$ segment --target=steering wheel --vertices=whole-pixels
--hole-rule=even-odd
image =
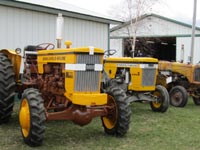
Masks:
[[[43,43],[41,44],[40,44],[36,46],[38,49],[45,50],[51,50],[55,48],[55,45],[51,43]]]
[[[114,49],[111,49],[106,51],[105,50],[104,55],[109,56],[113,55],[118,51]]]

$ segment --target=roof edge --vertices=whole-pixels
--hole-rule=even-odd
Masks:
[[[182,38],[180,37],[184,38],[193,36],[190,34],[184,34],[180,35],[182,34],[179,34],[175,35],[152,35],[154,36],[150,35],[140,35],[136,37],[147,37],[145,38],[152,37],[159,37],[157,38],[162,37],[175,37]],[[111,36],[110,39],[120,39],[129,38],[129,36]],[[200,37],[200,34],[195,34],[195,37]]]
[[[5,0],[1,0],[0,3],[0,5],[4,5],[4,6],[17,8],[36,11],[52,14],[58,15],[56,14],[61,13],[63,14],[63,16],[75,18],[88,20],[91,21],[95,21],[108,24],[119,24],[123,22],[118,20],[113,19],[105,18],[97,16],[94,16],[77,12],[71,11],[60,9],[50,7],[46,6],[39,5],[26,2],[16,1],[12,0],[12,1]]]
[[[179,21],[169,18],[156,14],[152,13],[148,14],[145,14],[139,17],[138,19],[139,21],[143,19],[151,16],[159,18],[164,20],[178,24],[186,27],[192,28],[192,25]],[[122,28],[130,24],[131,23],[130,19],[129,21],[123,23],[110,29],[110,32],[112,32]],[[200,30],[200,27],[196,26],[195,28],[196,30]],[[135,22],[136,20],[135,18],[131,21]]]

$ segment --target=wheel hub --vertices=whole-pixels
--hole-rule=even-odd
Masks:
[[[30,114],[28,102],[26,99],[23,99],[22,102],[19,115],[20,127],[21,125],[22,132],[25,137],[27,137],[29,133],[30,127]]]
[[[160,108],[161,104],[162,103],[160,103],[156,101],[151,103],[153,104],[155,108]]]
[[[155,91],[154,94],[156,98],[156,101],[153,101],[152,103],[155,108],[160,108],[162,103],[161,104],[162,99],[161,101],[161,96],[159,92],[157,91]]]
[[[182,100],[182,96],[180,92],[179,92],[175,94],[173,98],[172,96],[172,98],[174,102],[174,103],[179,104]]]
[[[117,115],[116,104],[113,97],[112,96],[108,96],[108,102],[110,106],[116,106],[114,108],[116,109],[112,110],[111,109],[112,113],[108,114],[107,116],[102,118],[105,126],[109,129],[112,129],[115,125],[117,121]]]

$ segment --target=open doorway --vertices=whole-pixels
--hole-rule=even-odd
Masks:
[[[135,57],[139,56],[152,57],[157,58],[160,60],[176,61],[176,37],[140,37],[136,39],[136,43],[134,55]],[[126,56],[130,57],[131,55],[131,50],[132,50],[129,38],[125,38],[123,42],[124,42],[123,47],[124,56]]]

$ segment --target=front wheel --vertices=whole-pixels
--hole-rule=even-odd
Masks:
[[[183,107],[187,104],[188,100],[188,96],[187,92],[185,88],[181,86],[177,86],[173,87],[170,91],[169,96],[170,94],[170,102],[172,106],[179,107]]]
[[[108,95],[108,106],[111,108],[108,108],[108,115],[104,117],[102,117],[102,122],[105,132],[110,135],[122,136],[126,134],[129,128],[131,113],[131,109],[128,101],[126,101],[127,97],[125,93],[122,89],[115,87],[110,87],[107,93]]]
[[[19,118],[21,130],[22,135],[25,143],[31,146],[37,146],[41,145],[43,141],[45,128],[44,123],[45,119],[46,119],[45,115],[45,111],[43,103],[43,100],[40,93],[39,93],[37,89],[30,88],[25,90],[22,96],[22,99],[19,114]]]
[[[156,112],[166,112],[169,106],[169,96],[168,92],[165,87],[161,86],[162,85],[157,85],[155,91],[154,90],[153,95],[156,97],[156,101],[152,101],[150,104],[152,110]]]

